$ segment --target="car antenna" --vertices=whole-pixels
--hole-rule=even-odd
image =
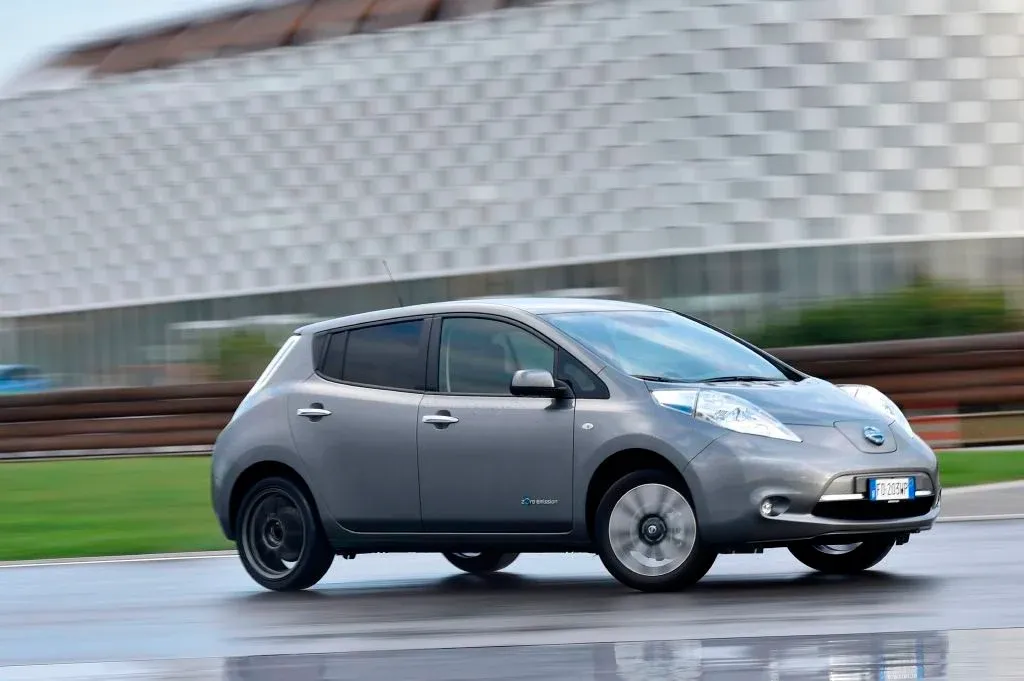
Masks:
[[[400,307],[404,307],[404,303],[402,299],[398,285],[394,278],[386,260],[387,259],[382,259],[382,262],[387,273],[389,279],[394,289],[394,292],[398,301]]]

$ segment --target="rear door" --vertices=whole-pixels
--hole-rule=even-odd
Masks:
[[[420,530],[419,483],[417,464],[417,414],[425,386],[426,353],[430,324],[429,318],[420,317],[367,325],[328,334],[313,345],[320,349],[316,372],[290,400],[289,408],[293,435],[303,457],[309,461],[332,514],[341,525],[356,532],[414,532]]]

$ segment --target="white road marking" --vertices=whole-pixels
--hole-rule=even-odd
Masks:
[[[121,556],[77,558],[0,562],[0,569],[13,568],[64,566],[98,565],[112,563],[131,563],[164,562],[192,560],[204,560],[220,558],[237,558],[237,551],[218,551],[216,552],[181,553],[175,554],[131,555]]]

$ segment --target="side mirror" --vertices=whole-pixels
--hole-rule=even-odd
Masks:
[[[512,395],[526,397],[543,397],[555,399],[567,397],[571,394],[569,387],[561,381],[556,381],[550,372],[545,370],[520,370],[515,372],[511,382],[510,390]]]

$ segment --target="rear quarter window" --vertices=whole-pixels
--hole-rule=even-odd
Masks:
[[[355,384],[399,390],[424,390],[426,371],[424,333],[426,322],[422,320],[410,320],[363,327],[332,334],[328,341],[320,371],[327,378]]]

